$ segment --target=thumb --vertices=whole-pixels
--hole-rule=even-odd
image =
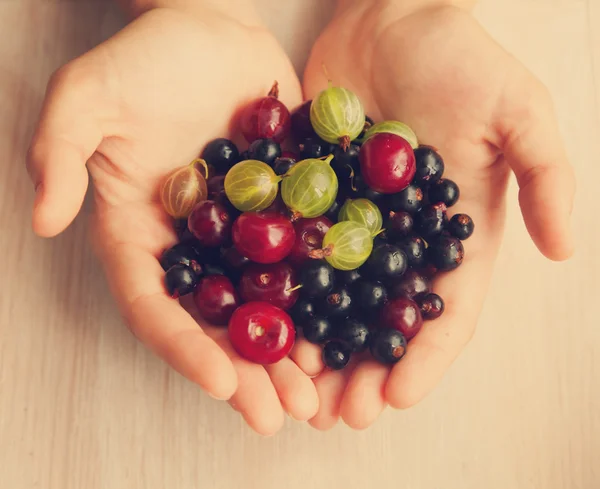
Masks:
[[[504,138],[503,152],[516,176],[519,186],[519,201],[524,221],[531,236],[540,251],[548,258],[557,261],[566,260],[573,254],[574,244],[570,220],[575,190],[575,179],[573,170],[569,164],[550,97],[545,87],[536,81],[536,85],[522,105],[514,108],[503,122],[501,130]]]
[[[50,80],[40,118],[27,156],[27,167],[35,187],[36,191],[32,225],[35,232],[41,236],[52,237],[63,231],[73,220],[81,208],[88,185],[88,175],[85,165],[103,139],[96,116],[97,112],[94,106],[99,103],[98,90],[89,75],[82,75],[81,62],[77,60],[57,71]]]

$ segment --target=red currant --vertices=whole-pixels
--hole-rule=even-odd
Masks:
[[[234,222],[232,234],[234,245],[242,255],[257,263],[276,263],[283,260],[290,253],[295,241],[295,232],[292,223],[282,215],[271,213],[254,213],[248,212],[243,214]]]
[[[296,237],[294,245],[288,258],[289,261],[297,265],[309,259],[309,253],[313,250],[322,248],[323,239],[328,230],[334,225],[328,218],[322,216],[317,218],[300,219],[294,223],[295,233]]]
[[[292,307],[299,297],[298,282],[294,269],[288,264],[284,262],[270,264],[250,264],[243,272],[239,285],[239,292],[244,301],[248,302],[257,301],[268,302],[282,309],[286,310]]]
[[[408,341],[412,338],[420,331],[423,321],[419,306],[413,301],[404,297],[400,297],[389,302],[383,307],[381,319],[384,327],[395,329],[402,333]]]
[[[194,300],[200,314],[205,320],[214,325],[222,326],[226,326],[235,309],[239,306],[241,302],[237,293],[231,281],[226,277],[222,275],[212,275],[203,278],[194,293]]]
[[[285,105],[278,98],[278,85],[275,83],[268,95],[253,102],[242,112],[240,120],[241,130],[246,140],[250,143],[258,139],[271,139],[278,143],[283,142],[290,133],[291,123],[291,116],[289,111]]]
[[[215,247],[225,244],[229,240],[232,226],[230,215],[225,207],[214,201],[205,201],[196,205],[193,210],[188,219],[188,228],[201,244],[208,247]]]

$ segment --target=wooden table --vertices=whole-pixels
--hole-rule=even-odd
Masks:
[[[32,192],[24,168],[24,156],[48,75],[63,62],[93,46],[118,28],[121,20],[109,2],[8,0],[0,2],[0,246],[2,257],[0,285],[0,488],[5,489],[222,489],[397,487],[403,489],[590,489],[600,488],[600,347],[600,261],[598,205],[600,183],[600,0],[483,0],[476,14],[494,36],[542,78],[553,94],[579,185],[574,217],[578,240],[578,255],[566,264],[551,264],[536,252],[522,223],[515,198],[510,199],[507,234],[477,335],[434,394],[416,408],[401,413],[388,410],[370,431],[356,433],[341,425],[326,434],[290,420],[280,435],[267,439],[255,436],[226,404],[213,401],[138,345],[119,320],[100,269],[87,244],[85,211],[65,234],[48,242],[33,236],[29,226]],[[262,2],[261,8],[301,70],[311,41],[331,10],[330,6],[310,12],[320,1]]]

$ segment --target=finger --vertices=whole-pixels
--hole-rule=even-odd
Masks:
[[[91,157],[102,140],[102,133],[99,128],[99,114],[95,107],[99,100],[89,77],[80,77],[77,62],[58,71],[49,83],[44,104],[35,134],[30,146],[27,159],[27,167],[36,189],[36,200],[34,206],[32,224],[35,232],[41,236],[50,237],[62,232],[73,220],[81,208],[88,185],[86,162]]]
[[[574,250],[574,242],[570,221],[575,189],[574,173],[568,160],[550,98],[545,88],[536,87],[524,106],[511,111],[503,121],[501,130],[505,141],[503,151],[516,176],[520,188],[519,199],[522,212],[528,231],[539,249],[544,255],[553,260],[563,260],[569,258]]]
[[[294,347],[290,355],[290,357],[302,370],[308,377],[315,377],[323,371],[324,365],[322,358],[322,348],[318,345],[312,344],[303,338],[299,338]]]
[[[354,429],[360,430],[365,429],[372,425],[386,407],[385,394],[385,386],[391,369],[374,361],[369,360],[361,363],[356,367],[349,381],[342,399],[340,411],[342,418],[347,425]]]
[[[326,370],[313,380],[319,399],[319,408],[317,414],[309,421],[310,425],[319,430],[325,431],[334,427],[338,421],[340,416],[340,408],[345,389],[354,367],[353,364],[340,371]]]
[[[265,369],[269,375],[285,411],[294,419],[300,421],[306,421],[314,417],[318,410],[319,401],[316,389],[314,384],[308,376],[289,358],[285,358],[276,364],[266,366]]]
[[[204,332],[187,312],[178,303],[166,294],[163,284],[164,272],[155,257],[141,247],[128,244],[112,245],[101,254],[113,295],[117,298],[121,311],[134,335],[150,349],[155,352],[180,373],[206,390],[208,394],[218,399],[229,399],[237,389],[237,376],[232,363],[222,349],[210,338]]]

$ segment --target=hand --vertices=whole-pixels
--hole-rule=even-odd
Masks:
[[[473,334],[483,304],[502,237],[505,208],[505,193],[510,170],[515,173],[520,187],[519,199],[524,219],[532,238],[542,253],[552,260],[565,260],[574,252],[569,223],[574,190],[574,175],[568,164],[547,90],[518,62],[493,41],[468,12],[450,5],[407,11],[404,2],[348,0],[340,3],[336,16],[315,45],[304,76],[305,96],[310,99],[327,85],[327,76],[335,83],[354,90],[365,103],[367,113],[376,120],[401,120],[411,125],[423,143],[437,147],[445,159],[448,177],[456,181],[461,189],[461,200],[451,211],[471,214],[476,224],[475,235],[465,242],[466,258],[460,269],[435,281],[435,289],[446,301],[447,310],[440,319],[427,324],[409,345],[406,356],[392,370],[368,360],[342,372],[326,371],[314,380],[320,399],[319,413],[310,423],[324,430],[334,425],[340,415],[347,424],[356,428],[364,428],[373,423],[387,403],[396,408],[406,408],[420,401],[438,382]]]
[[[171,170],[196,158],[207,141],[231,134],[232,116],[248,101],[266,94],[275,79],[279,82],[283,101],[291,108],[301,103],[300,86],[292,66],[275,40],[247,13],[242,22],[209,7],[197,7],[193,14],[173,9],[156,9],[145,12],[116,36],[59,70],[50,82],[41,118],[30,150],[28,165],[37,190],[33,219],[34,231],[43,236],[54,236],[68,226],[80,209],[88,183],[88,169],[94,184],[93,242],[104,265],[111,289],[133,334],[177,370],[218,399],[228,399],[256,431],[270,435],[282,426],[285,411],[298,420],[307,420],[315,414],[319,403],[315,388],[307,374],[318,365],[318,348],[300,341],[290,358],[268,367],[248,363],[235,354],[227,338],[227,330],[201,323],[202,329],[178,302],[168,297],[163,288],[163,272],[156,258],[176,241],[172,223],[155,198],[161,179]]]

